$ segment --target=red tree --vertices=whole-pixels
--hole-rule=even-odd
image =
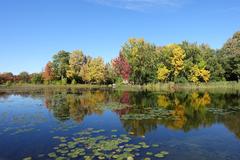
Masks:
[[[14,76],[11,72],[7,72],[5,73],[1,73],[0,76],[0,84],[5,83],[8,81],[9,81],[13,82],[14,80]]]
[[[53,79],[53,75],[52,62],[48,62],[45,67],[43,74],[43,79],[47,81],[52,80]]]
[[[125,57],[121,54],[120,53],[119,57],[118,57],[112,61],[113,66],[117,74],[118,74],[126,81],[128,81],[131,73],[131,67]]]

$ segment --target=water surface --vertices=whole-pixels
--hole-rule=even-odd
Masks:
[[[138,92],[116,91],[83,91],[75,93],[69,92],[61,92],[46,91],[39,93],[2,93],[0,96],[0,160],[37,159],[124,159],[125,157],[137,159],[195,160],[205,160],[209,159],[227,160],[240,160],[240,94],[236,92],[232,93],[216,93],[200,92],[178,93]]]

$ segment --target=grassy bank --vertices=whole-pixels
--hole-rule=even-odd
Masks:
[[[78,90],[82,91],[83,90],[111,90],[132,91],[141,91],[145,90],[150,91],[161,91],[168,92],[189,91],[212,91],[216,92],[233,91],[240,91],[240,83],[234,82],[218,82],[202,83],[198,84],[188,83],[181,84],[181,83],[177,84],[170,82],[172,83],[159,83],[155,84],[137,85],[113,85],[115,86],[109,85],[99,85],[81,84],[71,85],[73,84],[65,85],[55,85],[33,84],[20,84],[22,85],[14,84],[8,86],[6,85],[0,85],[0,91],[2,92],[17,91],[15,92],[40,91],[45,90],[47,89],[57,91],[69,91],[69,92]]]
[[[0,85],[0,92],[41,92],[45,90],[51,90],[57,92],[72,92],[76,93],[80,91],[87,90],[106,90],[110,88],[113,88],[106,85],[95,85],[85,84],[67,85],[53,85],[35,84],[14,84],[10,85]]]
[[[202,83],[198,84],[190,83],[180,83],[176,84],[171,82],[169,83],[159,83],[155,84],[137,85],[123,85],[117,86],[117,89],[120,90],[138,90],[157,91],[171,92],[188,91],[211,91],[216,92],[235,91],[240,91],[240,83],[234,82],[218,82]]]

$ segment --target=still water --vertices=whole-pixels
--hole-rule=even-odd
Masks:
[[[240,160],[240,93],[236,92],[230,93],[217,93],[199,92],[177,93],[139,92],[115,91],[80,91],[76,93],[68,92],[62,92],[44,91],[40,93],[0,93],[0,160],[39,159],[119,159],[142,159],[147,160],[154,159],[177,160]]]

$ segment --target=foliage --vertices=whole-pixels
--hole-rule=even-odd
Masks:
[[[77,83],[75,79],[73,79],[71,83],[72,84],[74,85],[77,84]]]
[[[157,58],[156,49],[155,45],[145,42],[144,39],[137,39],[133,38],[128,40],[124,45],[121,50],[121,54],[126,58],[131,67],[131,71],[132,71],[131,75],[131,79],[134,83],[138,84],[142,84],[151,82],[155,81],[156,77],[157,65]]]
[[[26,72],[22,72],[18,75],[14,75],[11,73],[0,73],[0,84],[3,84],[7,82],[18,83],[28,83],[32,81],[34,83],[42,83],[42,78],[46,84],[65,84],[70,83],[74,84],[81,83],[91,83],[105,84],[120,83],[124,82],[134,84],[138,84],[142,85],[147,84],[151,85],[160,81],[165,82],[183,83],[192,82],[196,83],[214,81],[240,81],[240,32],[236,32],[231,39],[228,40],[220,50],[212,49],[209,45],[205,44],[190,43],[185,41],[179,44],[172,44],[163,46],[159,46],[149,43],[142,39],[131,38],[123,45],[117,58],[113,59],[110,63],[105,64],[102,58],[99,57],[95,58],[87,56],[80,50],[69,52],[62,50],[54,55],[52,61],[48,62],[43,70],[42,77],[37,73],[32,74],[31,76]]]
[[[105,83],[110,84],[115,83],[117,79],[117,74],[112,64],[108,63],[105,65],[105,76],[104,80],[105,78]]]
[[[69,65],[67,72],[67,76],[68,78],[77,80],[81,79],[80,74],[80,72],[82,68],[86,61],[86,57],[84,55],[82,51],[78,50],[77,50],[75,51],[74,51],[70,54]]]
[[[171,63],[173,67],[174,70],[173,71],[174,77],[177,77],[182,70],[183,70],[184,66],[184,61],[185,55],[184,51],[179,45],[173,44],[171,45],[168,46],[168,47],[171,51]]]
[[[42,73],[34,73],[32,74],[31,75],[31,83],[36,84],[41,84],[43,81]]]
[[[171,44],[161,48],[159,51],[160,51],[159,56],[159,62],[165,66],[165,72],[169,72],[164,74],[170,74],[170,80],[174,80],[175,81],[179,75],[183,70],[184,69],[184,65],[185,51],[179,45],[175,44]],[[163,80],[160,78],[158,77],[159,80]],[[161,70],[162,72],[164,68],[162,68]]]
[[[44,69],[43,75],[42,76],[45,81],[50,81],[54,79],[54,77],[53,69],[52,65],[53,67],[52,62],[49,61],[46,65]]]
[[[131,67],[124,56],[120,53],[118,57],[112,61],[112,64],[114,68],[116,73],[121,76],[123,80],[128,81],[131,73]]]
[[[225,70],[225,76],[227,80],[235,80],[239,81],[240,79],[240,32],[236,32],[231,39],[228,40],[224,45],[220,52],[221,62]]]
[[[189,78],[190,80],[191,81],[195,83],[197,83],[202,80],[202,81],[207,82],[209,81],[210,77],[210,73],[209,71],[204,68],[206,67],[201,68],[200,69],[198,65],[194,65],[191,70],[191,73]]]
[[[70,53],[63,50],[59,51],[58,53],[53,56],[53,60],[52,65],[55,78],[59,80],[60,79],[66,78],[66,76],[67,70],[69,66],[69,61],[70,57],[69,55]]]
[[[24,71],[25,72],[21,72],[18,76],[20,81],[24,83],[28,83],[30,81],[30,77],[29,73]]]
[[[83,80],[88,82],[95,83],[100,83],[104,81],[105,73],[105,67],[103,59],[100,57],[96,57],[98,58],[90,59],[89,59],[85,65],[83,67],[81,72],[80,73],[82,77]]]
[[[1,73],[0,76],[0,84],[2,84],[8,82],[13,82],[14,81],[14,77],[13,73],[9,72],[4,72],[6,73]]]
[[[158,80],[163,81],[165,81],[168,77],[170,71],[168,70],[166,66],[162,66],[164,67],[159,67],[157,72],[157,76]]]

